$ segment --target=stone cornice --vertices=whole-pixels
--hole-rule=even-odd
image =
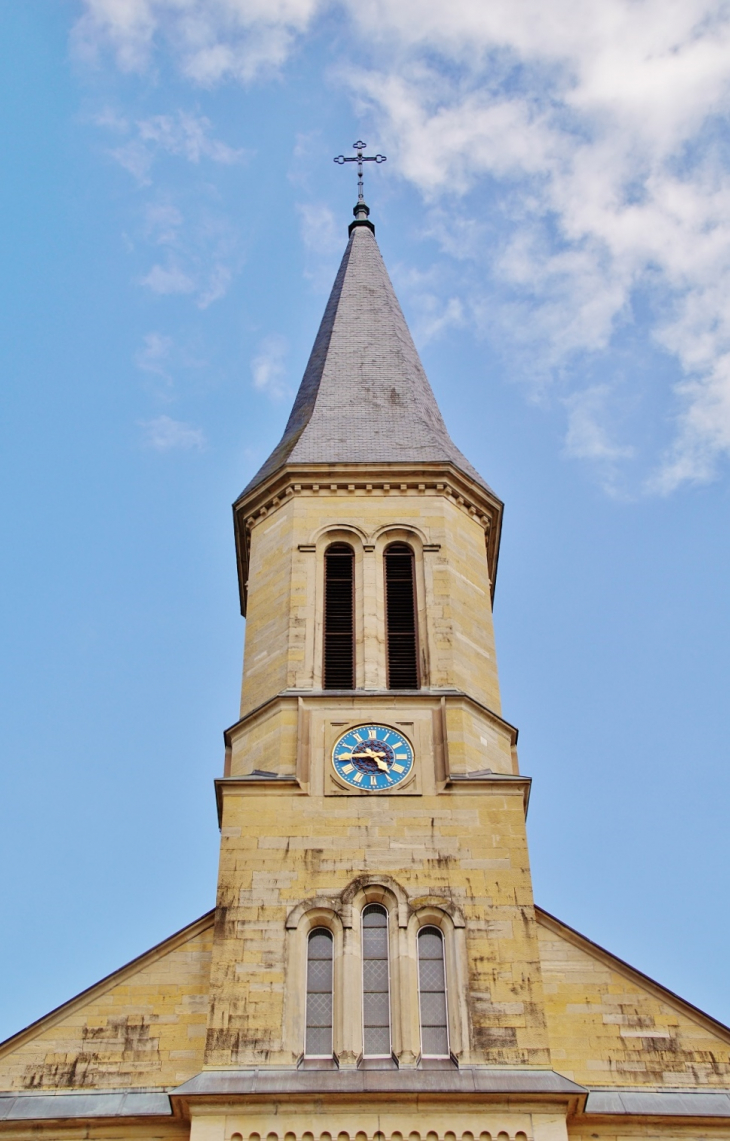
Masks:
[[[414,690],[368,690],[364,689],[350,690],[326,690],[292,689],[281,691],[247,712],[239,720],[224,731],[224,740],[226,747],[230,746],[233,734],[247,723],[278,701],[289,700],[293,701],[314,699],[331,702],[341,698],[356,699],[360,702],[380,701],[384,698],[403,698],[409,701],[438,703],[442,700],[449,701],[464,700],[484,714],[509,736],[511,745],[516,745],[519,734],[519,730],[491,709],[467,693],[457,689],[424,689]]]
[[[493,598],[496,579],[503,510],[503,504],[496,496],[452,464],[440,462],[423,464],[401,463],[369,465],[357,464],[286,465],[238,499],[233,505],[241,610],[245,617],[247,600],[250,536],[258,521],[275,511],[291,496],[339,496],[344,500],[352,496],[422,496],[442,495],[475,520],[484,529],[486,552]]]

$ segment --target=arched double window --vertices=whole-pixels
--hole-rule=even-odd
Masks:
[[[387,658],[387,684],[389,689],[414,689],[419,687],[418,650],[414,557],[412,548],[403,542],[389,544],[384,553],[385,575]]]
[[[329,546],[325,553],[324,618],[324,644],[323,685],[325,689],[353,689],[355,685],[355,630],[354,607],[354,551],[348,544],[338,542]]]
[[[383,560],[385,585],[386,688],[397,690],[420,688],[420,683],[417,607],[414,551],[406,542],[393,542],[384,549]],[[324,689],[354,689],[356,682],[355,561],[354,549],[347,543],[338,541],[330,544],[324,554],[323,662],[322,681]]]
[[[327,928],[315,928],[309,935],[307,943],[307,982],[305,1056],[312,1058],[333,1058],[333,936]]]

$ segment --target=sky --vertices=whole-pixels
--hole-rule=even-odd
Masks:
[[[3,534],[1,549],[0,1037],[8,1036],[214,906],[218,844],[213,779],[223,772],[223,729],[237,720],[242,644],[230,505],[280,437],[344,247],[356,189],[353,168],[331,162],[361,137],[388,162],[366,169],[366,191],[382,252],[453,439],[507,504],[494,610],[505,717],[520,728],[520,768],[534,779],[528,826],[536,902],[711,1014],[730,1023],[728,778],[730,345],[730,14],[725,4],[700,0],[371,0],[1,0],[0,73],[2,305],[0,422]]]

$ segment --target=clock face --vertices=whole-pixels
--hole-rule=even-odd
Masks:
[[[380,725],[366,724],[350,730],[340,737],[334,747],[332,757],[335,770],[340,778],[355,789],[370,791],[385,791],[402,783],[412,772],[414,760],[413,748],[402,734],[392,728]]]

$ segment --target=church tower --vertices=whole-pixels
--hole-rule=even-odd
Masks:
[[[222,836],[217,930],[213,956],[207,1066],[264,1065],[412,1070],[494,1064],[550,1067],[525,833],[529,781],[518,774],[515,729],[501,717],[491,607],[503,505],[451,441],[381,259],[367,208],[361,205],[283,438],[234,506],[246,637],[240,720],[227,732],[227,775],[217,784]],[[368,964],[369,944],[379,947],[377,966]],[[315,980],[332,970],[327,995]],[[443,990],[425,990],[432,973]],[[331,966],[314,966],[325,953]]]
[[[0,1045],[0,1131],[10,1141],[569,1141],[683,1141],[700,1136],[730,1141],[730,1030],[539,908],[533,902],[525,824],[531,781],[518,770],[516,729],[502,716],[491,610],[498,556],[503,504],[450,439],[390,282],[362,200],[283,438],[233,506],[242,610],[247,619],[240,717],[225,733],[225,770],[215,787],[221,838],[217,899],[213,911]]]

